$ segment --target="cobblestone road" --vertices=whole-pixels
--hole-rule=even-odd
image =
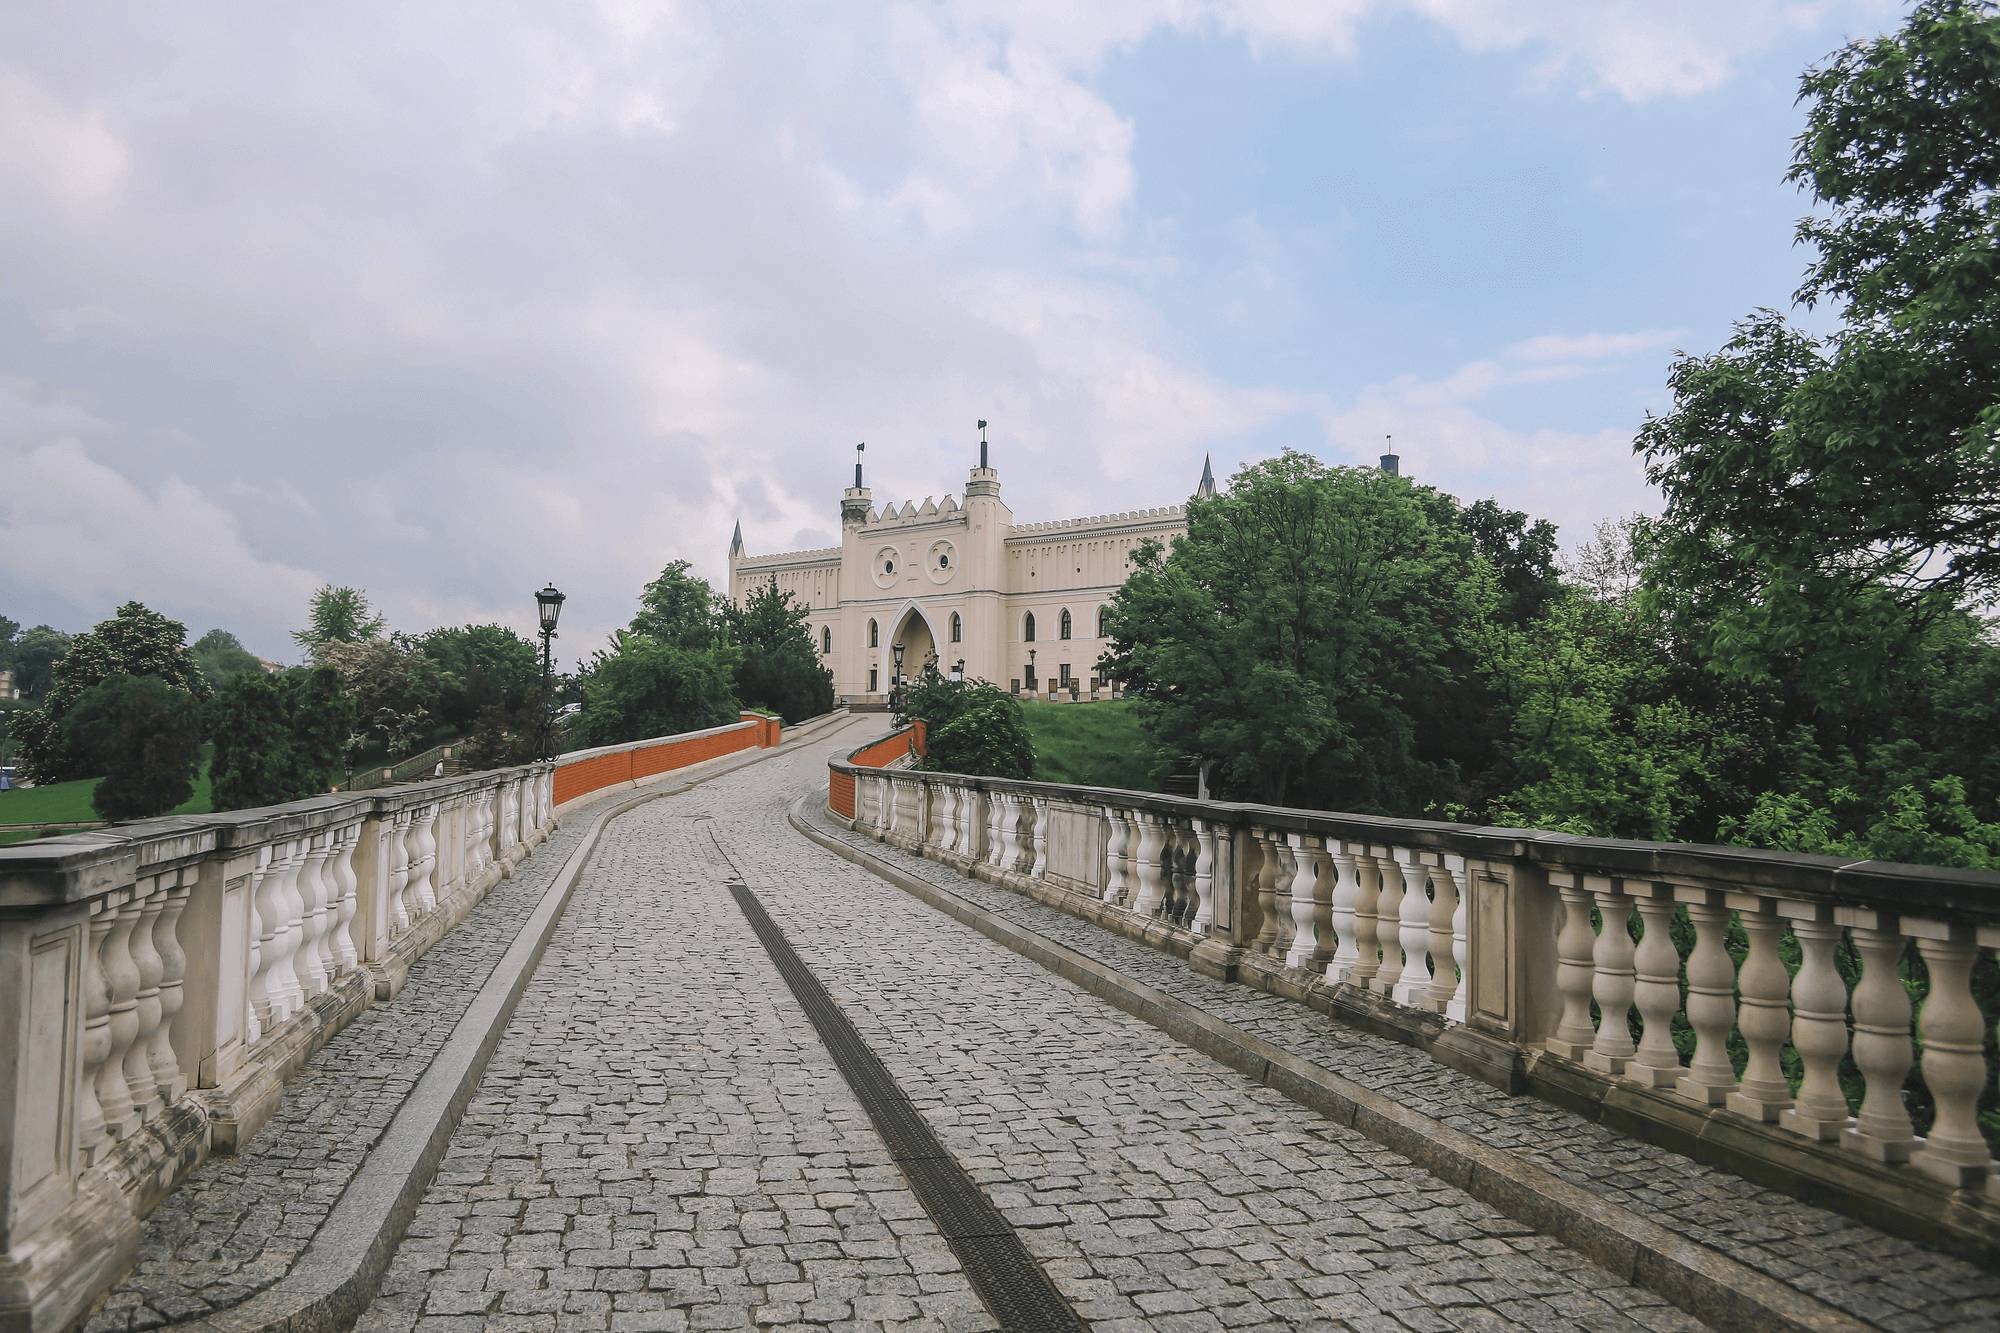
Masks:
[[[987,1328],[993,1325],[723,886],[736,868],[953,1155],[999,1206],[1081,1315],[1097,1329],[1691,1328],[1690,1318],[1351,1133],[1208,1060],[798,837],[783,820],[788,798],[824,779],[824,754],[853,746],[865,725],[632,812],[610,826],[362,1328]]]

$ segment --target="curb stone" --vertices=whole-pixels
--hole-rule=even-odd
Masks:
[[[782,746],[756,751],[688,780],[661,783],[599,811],[461,1017],[352,1178],[317,1233],[283,1278],[239,1305],[178,1327],[230,1333],[324,1333],[350,1327],[367,1307],[532,976],[605,827],[617,817],[648,802],[680,793],[788,751]]]
[[[1868,1329],[1872,1326],[1565,1180],[1314,1063],[967,900],[817,826],[803,811],[821,795],[810,791],[790,804],[787,821],[806,838],[1207,1056],[1391,1150],[1498,1211],[1573,1248],[1615,1275],[1651,1290],[1718,1329],[1757,1333],[1777,1329],[1814,1333]]]

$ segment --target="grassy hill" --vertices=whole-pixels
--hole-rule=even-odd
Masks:
[[[1053,782],[1151,791],[1158,789],[1154,771],[1161,767],[1140,727],[1135,703],[1125,700],[1064,704],[1023,700],[1022,707],[1035,752],[1037,779]]]
[[[30,829],[10,829],[3,826],[52,822],[97,821],[99,817],[91,805],[91,796],[99,779],[82,779],[43,787],[19,788],[0,793],[0,845],[25,840],[34,835]],[[198,814],[211,812],[213,808],[208,765],[204,762],[198,772],[190,799],[174,810],[172,814]]]

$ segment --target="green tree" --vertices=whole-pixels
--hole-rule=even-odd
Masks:
[[[67,742],[64,720],[88,690],[113,676],[153,676],[197,701],[207,697],[208,685],[187,646],[184,625],[130,601],[90,631],[74,637],[52,671],[52,679],[38,706],[15,714],[14,732],[22,768],[31,780],[44,784],[94,775],[89,758],[74,751]]]
[[[440,691],[435,710],[439,721],[462,735],[471,733],[482,717],[537,714],[541,685],[539,656],[533,643],[497,623],[435,629],[417,637],[417,648],[439,669]]]
[[[692,566],[685,560],[672,561],[642,592],[639,610],[630,625],[630,631],[682,649],[699,650],[710,648],[723,634],[721,604],[710,584],[692,573]]]
[[[365,592],[352,587],[324,585],[313,594],[309,604],[307,628],[293,632],[292,637],[296,644],[317,660],[326,644],[358,644],[382,638],[388,629],[386,619],[373,611]]]
[[[1135,554],[1135,570],[1111,602],[1106,624],[1113,642],[1099,666],[1104,675],[1127,683],[1156,742],[1173,752],[1215,762],[1214,787],[1228,796],[1267,801],[1303,800],[1335,808],[1411,812],[1458,798],[1468,769],[1486,761],[1460,755],[1467,719],[1481,715],[1472,647],[1499,607],[1495,575],[1460,525],[1436,518],[1437,502],[1404,479],[1368,470],[1328,467],[1305,455],[1289,453],[1239,470],[1225,493],[1189,504],[1187,534],[1168,551],[1151,544]]]
[[[327,792],[343,774],[343,750],[353,725],[353,707],[336,672],[330,667],[291,670],[275,676],[260,671],[232,678],[209,703],[210,730],[214,740],[211,771],[214,805],[219,811],[277,804]]]
[[[191,649],[197,664],[212,690],[238,676],[264,670],[262,663],[244,647],[235,635],[220,629],[212,629],[194,642]]]
[[[435,662],[417,648],[416,641],[406,634],[355,642],[328,641],[320,646],[318,660],[335,672],[354,707],[354,749],[392,759],[401,759],[428,746],[438,727],[436,708],[443,691],[443,674]]]
[[[191,798],[202,736],[198,710],[191,695],[156,676],[112,675],[86,689],[64,713],[61,725],[65,749],[105,775],[93,791],[92,805],[103,818],[113,821],[156,816],[167,813]]]
[[[615,633],[609,648],[595,654],[582,670],[583,707],[569,730],[572,742],[585,746],[613,744],[722,725],[735,720],[739,714],[733,690],[735,652],[727,647],[693,650],[640,633]]]
[[[1453,519],[1472,541],[1474,550],[1493,567],[1498,583],[1503,618],[1519,626],[1531,622],[1560,591],[1561,583],[1556,566],[1557,528],[1547,520],[1532,520],[1524,512],[1505,509],[1492,499],[1483,499],[1460,509],[1452,502]]]
[[[1014,779],[1031,779],[1035,773],[1032,742],[1019,701],[989,682],[947,680],[933,669],[904,689],[899,722],[922,720],[925,725],[926,753],[920,767],[933,771]]]
[[[40,625],[21,632],[15,640],[12,654],[16,685],[25,701],[40,701],[53,682],[55,666],[68,651],[73,636],[46,625]]]
[[[1637,444],[1669,503],[1650,537],[1662,582],[1654,591],[1719,668],[1751,680],[1778,680],[1791,673],[1817,699],[1887,694],[1890,670],[1924,628],[1958,607],[2000,594],[2000,109],[2000,16],[1983,0],[1925,0],[1895,34],[1848,45],[1802,78],[1807,114],[1789,173],[1823,208],[1799,224],[1798,237],[1816,252],[1795,299],[1807,306],[1830,305],[1838,323],[1826,334],[1802,330],[1768,309],[1745,319],[1718,353],[1677,359],[1670,376],[1674,407],[1643,425]]]
[[[741,607],[726,603],[721,613],[726,632],[741,654],[735,673],[735,692],[742,706],[763,706],[777,712],[790,725],[832,709],[835,695],[831,674],[821,663],[808,622],[808,609],[796,603],[790,592],[779,589],[774,576],[767,584],[752,589]]]

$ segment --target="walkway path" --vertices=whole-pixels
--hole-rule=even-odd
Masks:
[[[853,729],[623,815],[608,830],[362,1328],[979,1328],[995,1325],[727,889],[734,877],[747,884],[945,1148],[984,1190],[1082,1319],[1097,1329],[1690,1328],[1694,1320],[1367,1141],[1200,1056],[797,836],[783,819],[790,798],[824,780],[824,756],[861,736]]]

